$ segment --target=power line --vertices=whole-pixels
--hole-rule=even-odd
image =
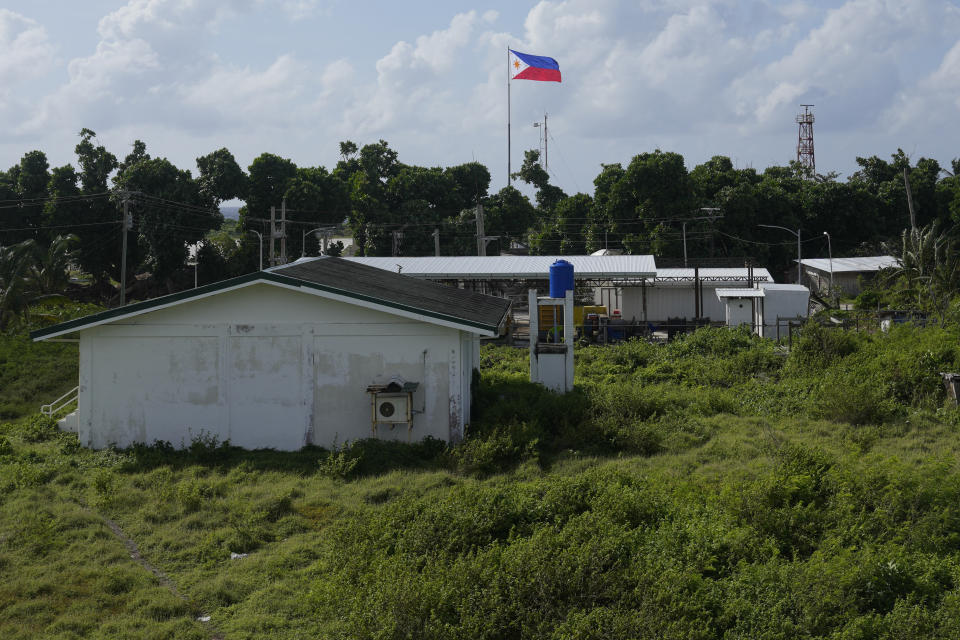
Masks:
[[[71,196],[57,196],[53,197],[47,196],[40,196],[33,198],[0,199],[0,204],[10,203],[31,204],[32,207],[32,201],[39,201],[43,203],[50,201],[78,199],[83,199],[103,197],[112,195],[112,192],[100,192],[92,194],[79,194]]]

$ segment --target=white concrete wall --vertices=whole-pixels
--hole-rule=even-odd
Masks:
[[[469,415],[469,389],[475,339],[474,335],[273,286],[259,284],[81,332],[80,361],[79,434],[82,443],[95,447],[167,440],[179,447],[202,432],[247,448],[269,447],[291,451],[311,442],[326,447],[373,435],[368,384],[387,383],[393,376],[421,383],[412,403],[416,412],[412,433],[404,426],[378,425],[376,437],[406,440],[431,436],[445,440],[462,437],[464,421]]]
[[[663,321],[673,317],[685,317],[691,320],[695,315],[695,302],[692,282],[687,286],[646,286],[647,318],[651,321]],[[635,287],[623,287],[622,292],[622,316],[628,321],[632,318],[643,320],[643,303],[641,286]],[[723,321],[726,311],[722,302],[717,299],[716,288],[703,283],[702,290],[703,317],[708,317],[713,321]]]

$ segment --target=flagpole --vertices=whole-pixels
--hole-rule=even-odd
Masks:
[[[511,92],[510,69],[510,55],[509,44],[507,47],[507,78],[508,114],[508,121],[507,125],[508,141],[508,170],[507,174],[509,187],[512,183],[511,172]]]

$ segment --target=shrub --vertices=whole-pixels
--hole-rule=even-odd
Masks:
[[[40,414],[36,414],[21,422],[16,430],[19,435],[27,442],[33,443],[47,441],[53,439],[57,433],[57,422],[51,417]]]
[[[201,464],[209,464],[221,462],[227,459],[231,452],[229,440],[221,442],[217,435],[201,430],[197,435],[193,436],[191,431],[191,437],[189,445],[185,448],[190,458]]]
[[[360,462],[362,454],[351,447],[351,443],[348,441],[339,449],[335,444],[331,451],[323,458],[318,461],[319,473],[324,476],[338,480],[346,480],[352,477]]]
[[[0,436],[0,457],[5,457],[14,455],[14,450],[12,445],[9,440],[6,436]]]
[[[528,425],[521,423],[494,429],[492,433],[479,437],[468,438],[450,451],[450,457],[453,464],[459,471],[484,475],[503,471],[520,462],[537,456],[538,438],[530,437]]]
[[[175,494],[176,500],[184,513],[192,513],[200,510],[204,503],[214,497],[216,493],[213,487],[208,483],[195,479],[189,479],[180,482],[176,485]]]
[[[858,347],[857,335],[848,331],[837,329],[829,329],[811,320],[802,329],[800,336],[788,357],[788,364],[795,373],[808,373],[820,371],[837,361],[857,351]]]

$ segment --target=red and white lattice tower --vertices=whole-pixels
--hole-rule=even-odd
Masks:
[[[803,104],[804,112],[797,115],[796,121],[799,125],[797,152],[797,162],[806,170],[808,177],[813,177],[815,173],[814,139],[813,132],[814,115],[810,109],[815,105],[809,104]]]

